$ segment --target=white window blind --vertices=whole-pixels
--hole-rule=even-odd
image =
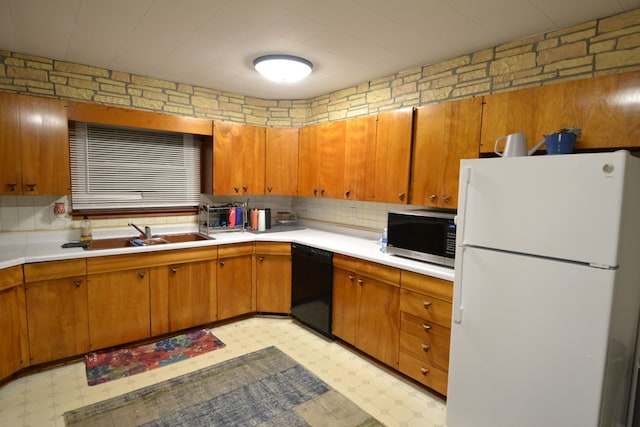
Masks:
[[[199,143],[190,134],[124,128],[77,122],[72,122],[69,127],[70,143],[72,194],[72,206],[74,210],[138,208],[193,207],[198,205],[200,193],[200,152]]]

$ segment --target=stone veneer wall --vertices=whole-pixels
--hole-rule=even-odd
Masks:
[[[481,95],[514,88],[543,84],[567,79],[586,78],[600,74],[640,69],[640,8],[632,11],[501,45],[360,84],[318,97],[304,100],[264,100],[184,83],[168,81],[85,65],[0,50],[0,91],[25,93],[204,118],[239,122],[264,126],[297,127],[451,99]]]

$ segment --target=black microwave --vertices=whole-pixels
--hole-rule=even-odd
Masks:
[[[391,254],[450,267],[454,267],[456,233],[455,214],[447,212],[440,212],[423,209],[404,211],[389,211],[387,228],[388,236],[388,245],[387,252]]]

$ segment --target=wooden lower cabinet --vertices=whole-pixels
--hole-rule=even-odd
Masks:
[[[214,322],[217,318],[216,264],[214,260],[182,263],[155,267],[151,268],[151,281],[150,285],[151,299],[151,335],[153,336],[185,329]]]
[[[0,329],[3,335],[0,341],[0,381],[14,373],[29,366],[29,354],[27,328],[26,308],[22,266],[16,266],[0,270]]]
[[[65,260],[28,264],[24,265],[25,277],[25,288],[30,359],[32,365],[53,361],[85,353],[89,350],[89,339],[86,268],[84,260]]]
[[[394,268],[339,255],[334,255],[334,285],[332,330],[333,334],[380,361],[394,368],[398,368],[399,328],[399,288],[400,270]]]
[[[130,270],[94,274],[88,275],[88,301],[91,351],[144,339],[151,337],[150,318],[150,307],[149,268],[139,268]]]
[[[291,247],[290,243],[256,242],[255,245],[254,268],[256,295],[256,311],[260,312],[291,314]]]
[[[217,282],[218,319],[221,320],[253,312],[252,262],[253,248],[253,243],[242,243],[220,246],[218,247]]]
[[[449,355],[453,284],[449,281],[406,271],[402,271],[401,280],[400,300],[401,322],[399,366],[400,371],[443,395],[447,395],[448,369]]]

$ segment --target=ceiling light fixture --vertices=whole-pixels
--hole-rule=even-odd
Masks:
[[[300,81],[309,75],[312,71],[313,65],[310,61],[296,56],[286,55],[266,55],[258,57],[254,61],[254,67],[259,73],[269,80],[281,83],[290,83]]]

